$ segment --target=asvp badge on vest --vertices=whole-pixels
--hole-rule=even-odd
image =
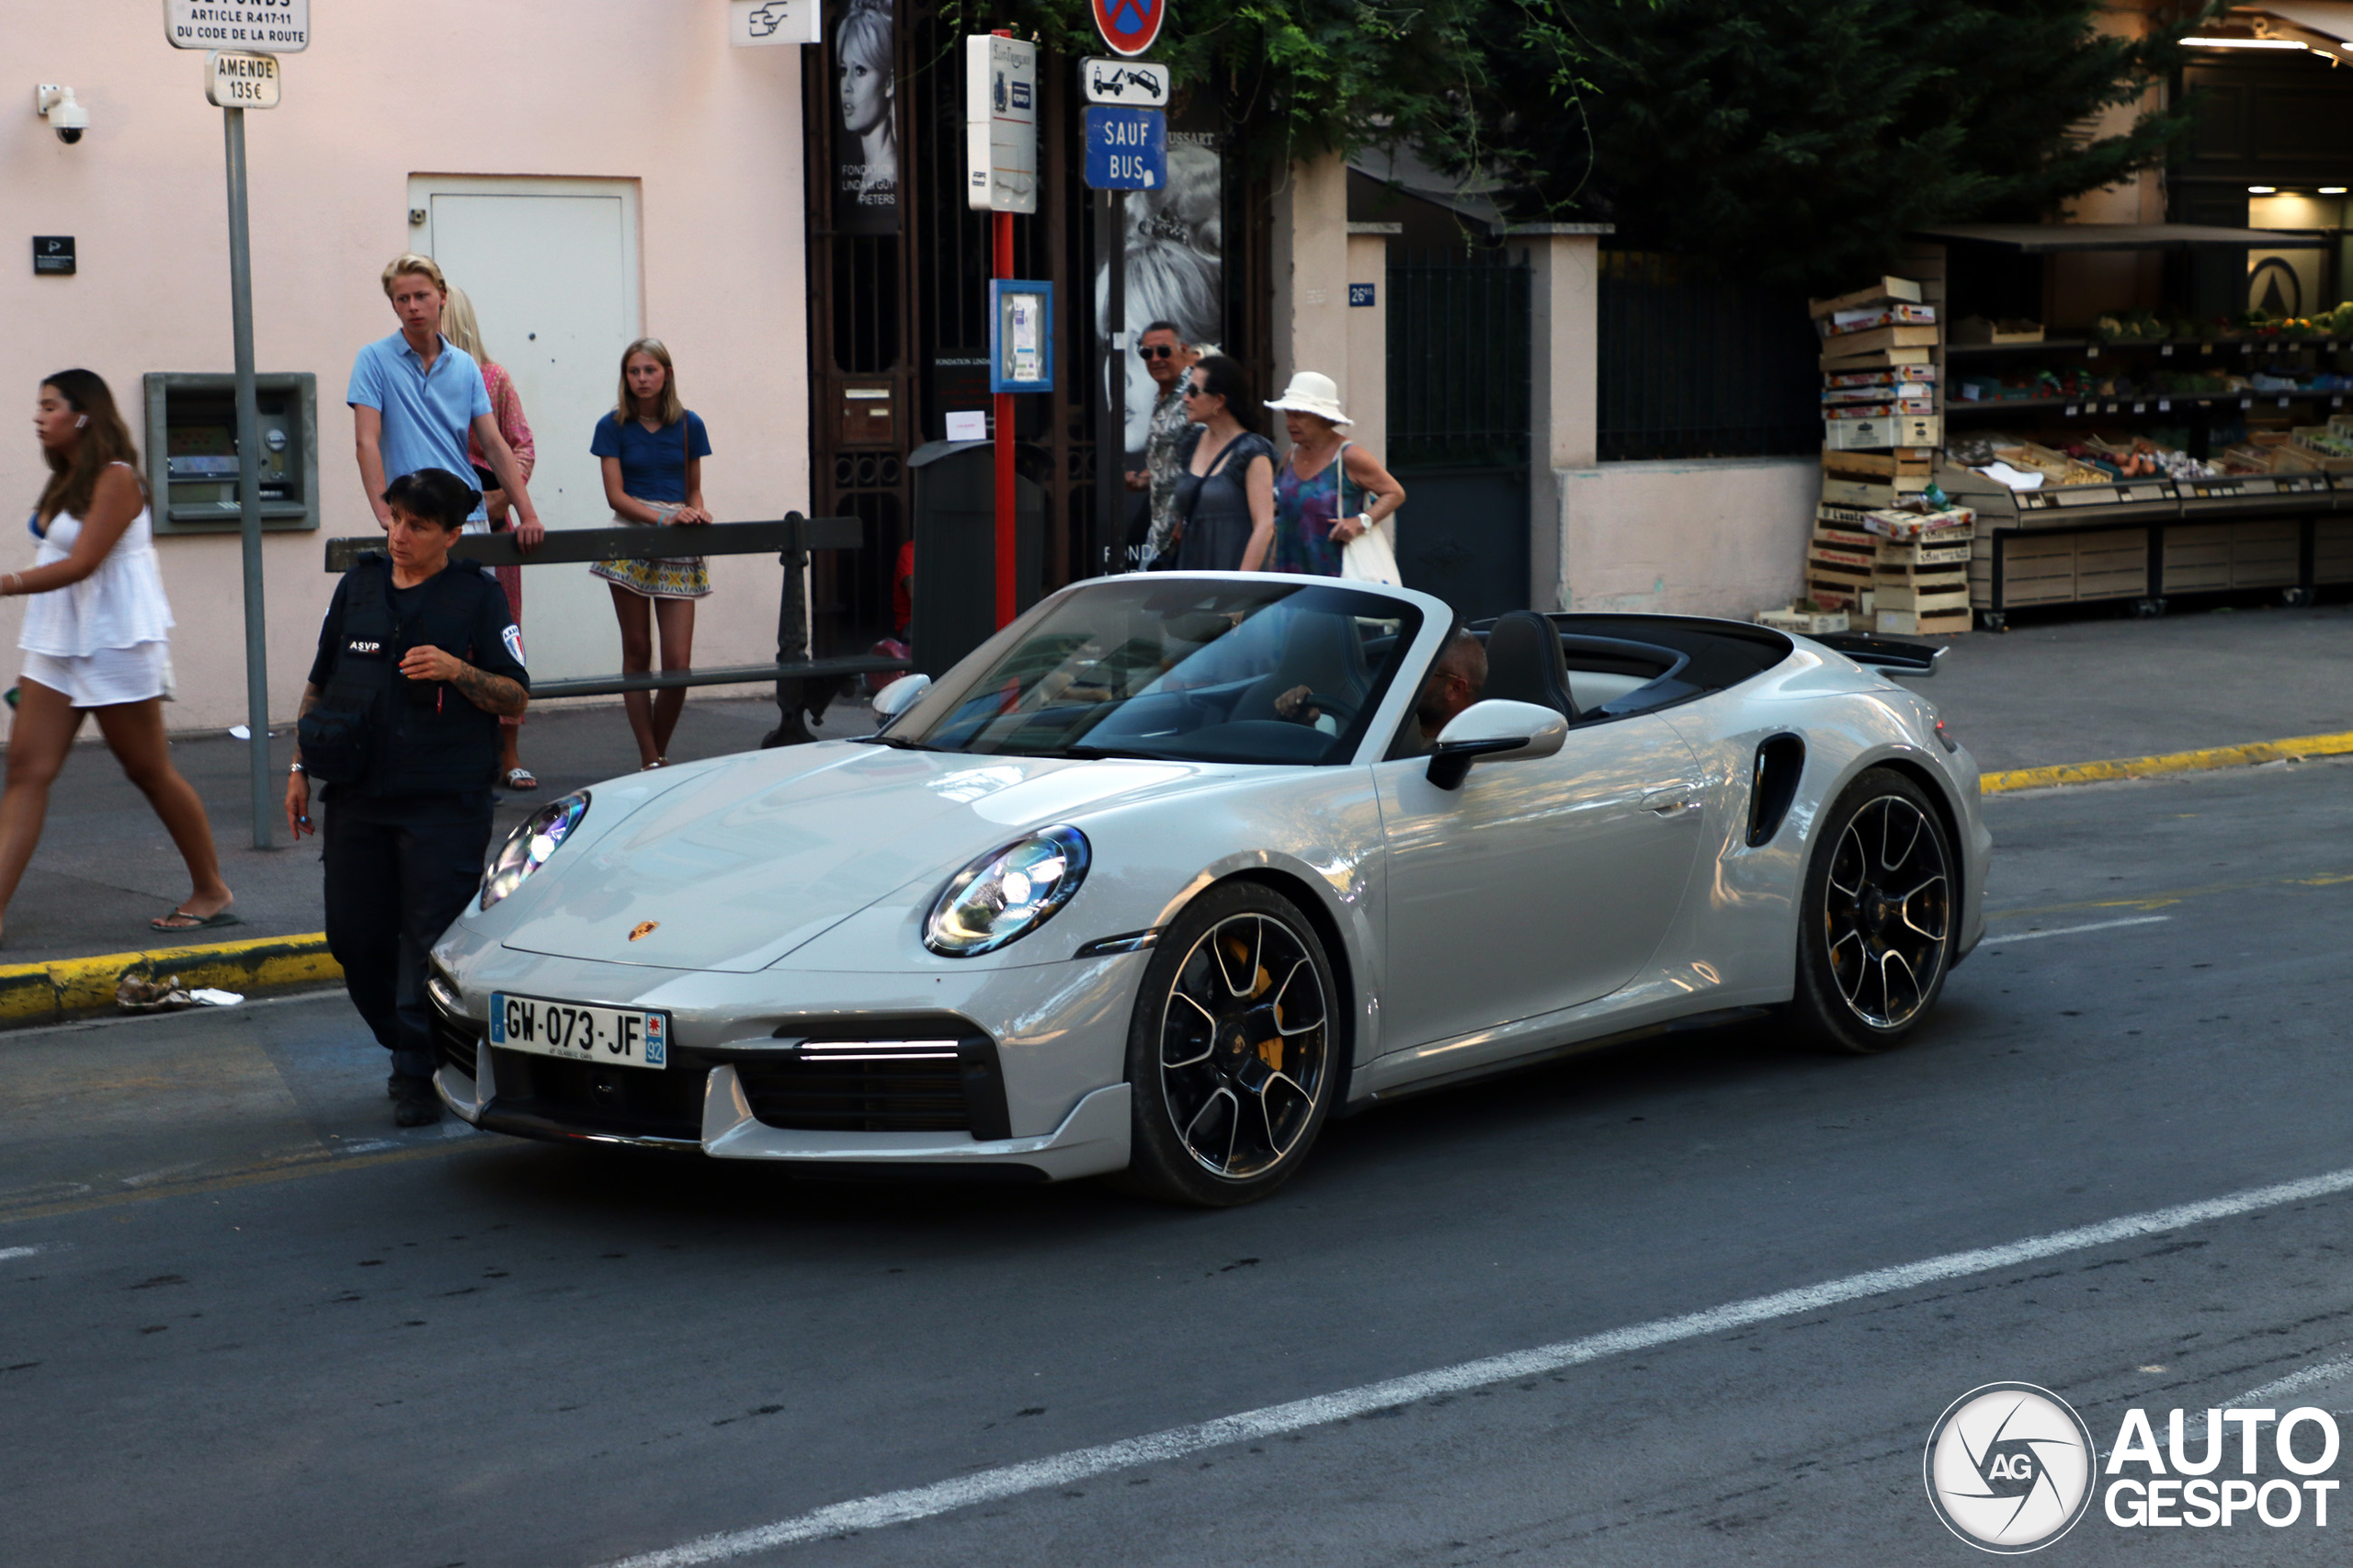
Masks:
[[[1165,18],[1166,0],[1091,0],[1093,14],[1099,34],[1110,49],[1121,56],[1137,56],[1153,46]]]

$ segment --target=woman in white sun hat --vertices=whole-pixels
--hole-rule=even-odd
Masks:
[[[1282,412],[1292,450],[1277,473],[1275,541],[1268,570],[1330,576],[1341,575],[1345,545],[1394,514],[1406,500],[1404,489],[1368,448],[1344,438],[1338,426],[1349,425],[1332,378],[1305,369],[1295,373],[1281,395],[1265,406]]]

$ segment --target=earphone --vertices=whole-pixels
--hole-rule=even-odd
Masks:
[[[89,419],[86,415],[77,416],[75,427],[79,429],[86,427]]]

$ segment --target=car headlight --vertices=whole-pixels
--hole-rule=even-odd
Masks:
[[[989,852],[962,869],[936,901],[926,925],[924,939],[928,949],[945,956],[972,956],[995,950],[1036,929],[1070,900],[1084,881],[1091,858],[1086,838],[1074,826],[1053,826]]]
[[[590,793],[585,790],[547,803],[515,829],[485,864],[478,908],[485,911],[513,892],[529,875],[545,862],[574,829],[590,805]]]

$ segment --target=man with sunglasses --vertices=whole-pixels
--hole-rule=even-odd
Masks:
[[[1191,423],[1185,410],[1184,380],[1196,358],[1175,324],[1158,320],[1146,328],[1140,337],[1137,351],[1149,376],[1158,389],[1153,407],[1145,453],[1146,469],[1126,472],[1126,487],[1132,492],[1149,491],[1149,531],[1136,564],[1148,564],[1167,547],[1174,518],[1174,498],[1180,472],[1176,451]]]

